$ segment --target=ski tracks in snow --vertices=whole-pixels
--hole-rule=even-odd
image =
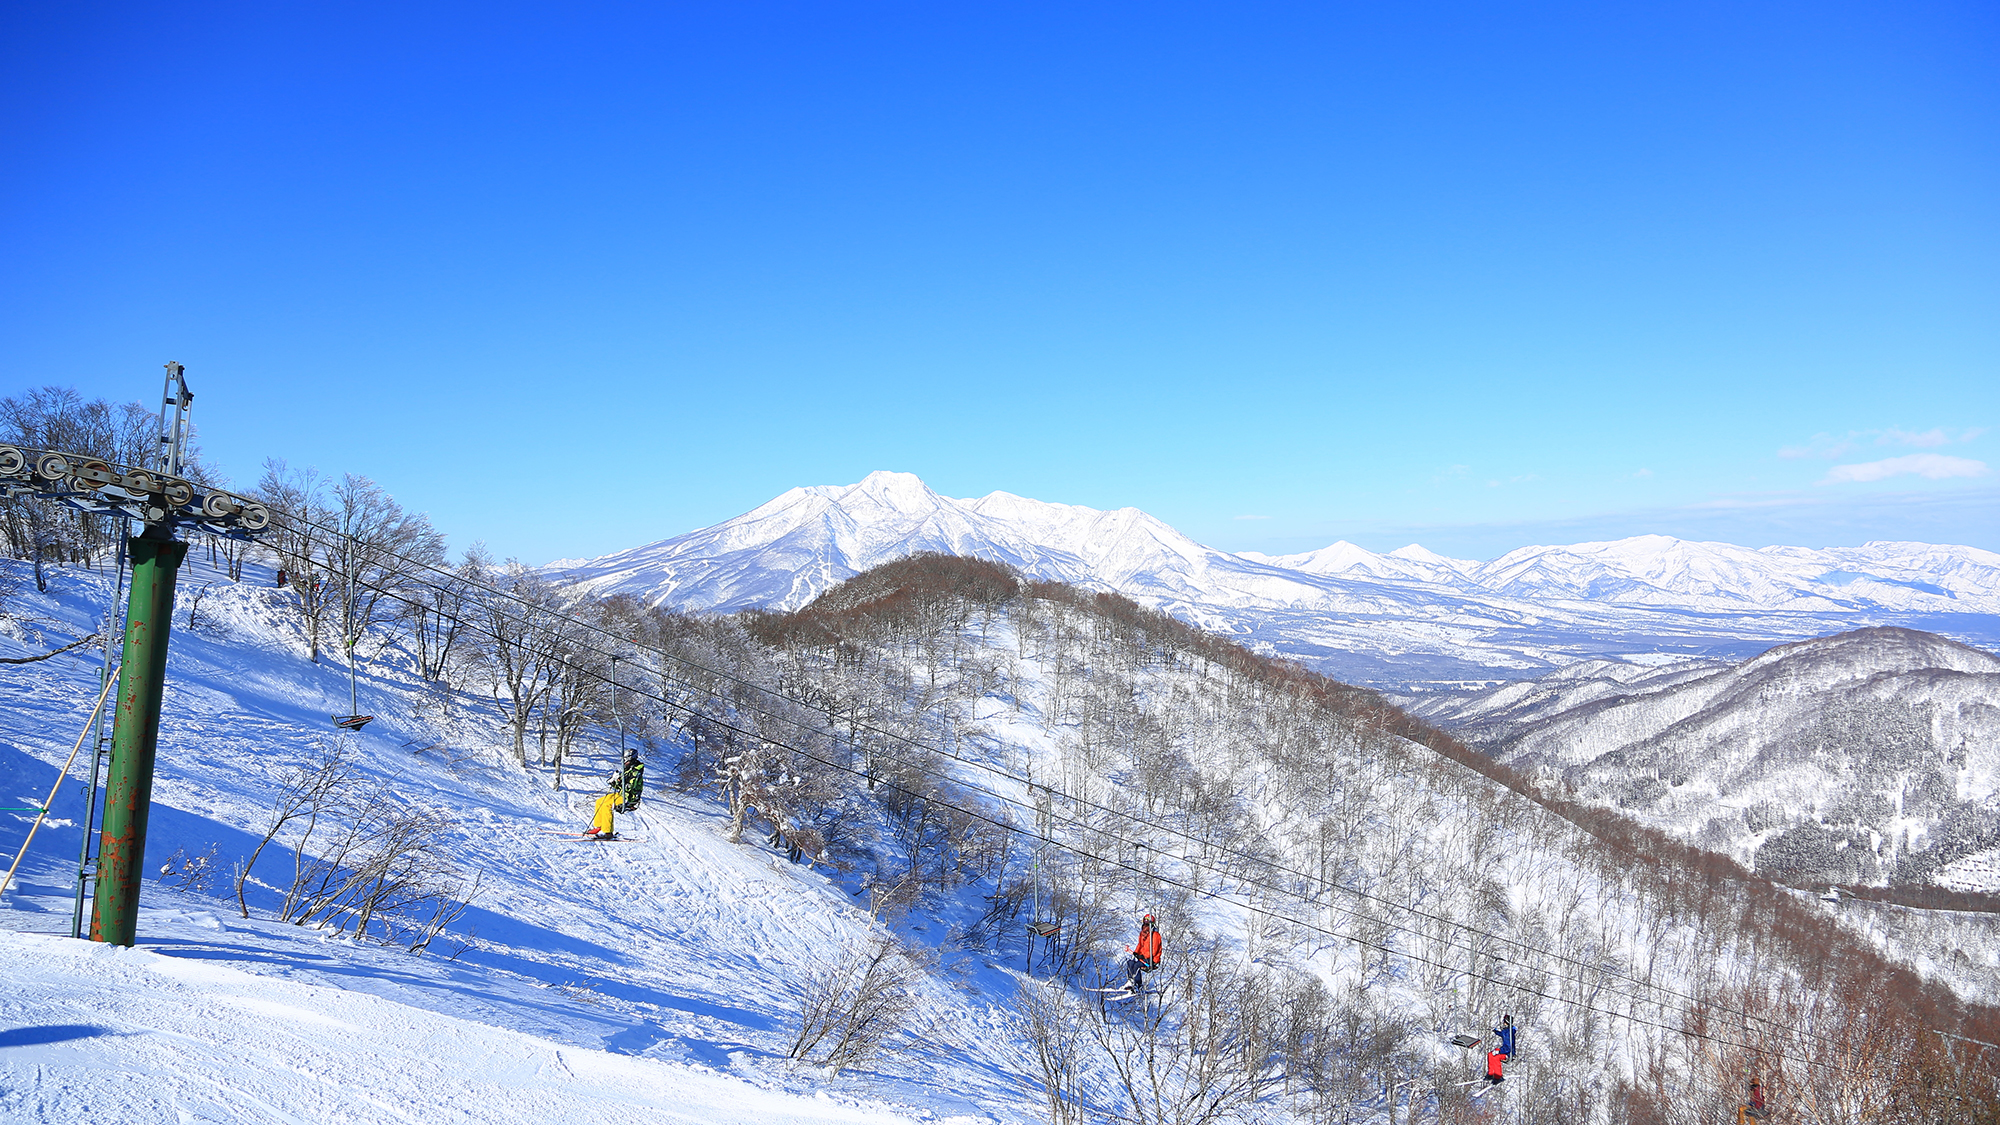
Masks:
[[[0,957],[11,963],[9,991],[0,996],[0,1048],[0,1118],[63,1123],[118,1121],[341,1123],[353,1122],[534,1123],[604,1120],[725,1125],[792,1125],[809,1122],[885,1125],[908,1120],[881,1109],[758,1089],[734,1078],[536,1039],[360,993],[245,973],[227,966],[29,935],[0,933]]]

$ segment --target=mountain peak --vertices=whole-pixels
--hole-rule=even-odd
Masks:
[[[934,508],[944,501],[915,474],[884,470],[878,470],[870,473],[859,482],[841,491],[839,500],[867,499],[902,512],[921,512]]]
[[[1439,554],[1416,543],[1412,543],[1388,553],[1390,557],[1457,570],[1466,570],[1478,565],[1475,561],[1459,559]]]

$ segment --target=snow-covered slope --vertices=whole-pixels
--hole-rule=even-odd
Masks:
[[[1933,881],[1950,888],[2000,892],[1994,860],[2000,858],[2000,657],[1934,635],[1900,628],[1874,628],[1780,646],[1735,666],[1692,663],[1653,669],[1593,660],[1539,680],[1454,698],[1441,695],[1413,701],[1426,715],[1492,747],[1504,761],[1532,774],[1559,778],[1580,795],[1767,868],[1827,866],[1824,881]]]
[[[996,493],[977,499],[943,498],[910,474],[877,471],[856,485],[800,488],[714,527],[589,561],[566,560],[549,566],[598,594],[622,593],[683,609],[797,608],[841,580],[898,556],[928,551],[1007,562],[1033,577],[1110,590],[1354,682],[1395,686],[1527,678],[1589,657],[1667,654],[1741,659],[1774,643],[1873,625],[1906,624],[1977,643],[2000,643],[2000,555],[1971,547],[1878,542],[1855,548],[1742,547],[1650,535],[1604,543],[1526,547],[1485,563],[1445,558],[1414,544],[1383,555],[1342,542],[1299,556],[1231,555],[1200,545],[1135,508],[1101,511]]]
[[[987,990],[1012,989],[1006,977],[925,984],[929,1034],[972,1072],[947,1091],[934,1088],[922,1066],[842,1084],[790,1065],[783,1052],[803,981],[830,957],[880,928],[834,878],[723,840],[724,809],[660,790],[620,826],[634,841],[600,846],[549,835],[583,825],[617,748],[592,739],[561,789],[503,759],[508,740],[495,715],[472,704],[444,709],[393,650],[360,677],[360,706],[379,718],[352,739],[363,782],[454,820],[444,851],[484,881],[469,913],[423,956],[272,919],[292,861],[282,839],[255,866],[248,919],[238,917],[229,867],[252,853],[284,774],[336,736],[327,715],[346,711],[347,673],[333,661],[312,665],[268,569],[251,567],[253,582],[231,583],[190,552],[168,671],[137,951],[5,934],[67,935],[84,794],[75,780],[63,784],[0,913],[0,1121],[623,1122],[886,1122],[971,1115],[967,1121],[1022,1120]],[[96,697],[96,655],[82,650],[0,674],[0,866],[11,861]],[[99,574],[57,568],[47,597],[23,582],[0,622],[0,655],[31,655],[90,631],[110,592]],[[199,625],[187,624],[194,591],[202,590]],[[918,913],[909,922],[944,929],[937,917]]]
[[[671,1066],[632,1053],[592,1048],[514,1031],[356,987],[366,972],[404,976],[414,967],[285,933],[196,910],[145,912],[150,947],[129,949],[0,930],[0,960],[8,964],[0,1014],[0,1118],[12,1122],[424,1122],[511,1125],[607,1121],[747,1125],[891,1125],[912,1120],[904,1113],[756,1087],[706,1066]],[[437,973],[463,987],[480,988],[480,973]],[[350,957],[357,963],[343,973],[328,966]]]

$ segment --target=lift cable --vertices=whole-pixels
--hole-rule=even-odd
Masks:
[[[1519,952],[1594,972],[1604,972],[1601,966],[1473,925],[1441,916],[1353,888],[1342,887],[1264,856],[1252,855],[1233,847],[1200,841],[1182,829],[1014,775],[1000,767],[873,726],[857,723],[854,729],[955,761],[1029,788],[1042,788],[1080,809],[1120,818],[1127,822],[1242,861],[1444,927],[1503,944]],[[566,610],[535,605],[514,591],[458,575],[436,564],[387,551],[383,554],[439,575],[477,591],[565,619],[623,646],[634,642]],[[811,704],[731,673],[708,667],[666,650],[636,646],[700,673],[728,681],[793,705],[817,711]],[[854,747],[855,738],[807,724],[794,717],[770,711],[736,700],[735,705]],[[1713,1003],[1671,987],[1612,971],[1611,978],[1690,1003]],[[1027,812],[1027,808],[1018,798],[957,778],[948,778],[954,783]],[[284,514],[284,519],[308,525],[334,536],[345,536],[340,529]],[[708,690],[660,670],[662,679],[703,695]],[[1247,885],[1271,893],[1297,897],[1292,890],[1243,879]],[[1778,1027],[1770,1018],[1735,1009],[1722,1009],[1728,1014]],[[417,604],[388,587],[357,581],[360,585],[411,604]],[[1329,903],[1326,908],[1359,920],[1358,912]],[[421,585],[443,592],[443,586],[415,575],[408,576]],[[1470,946],[1446,942],[1447,947],[1475,954],[1482,952]],[[570,665],[602,681],[606,677],[592,669]],[[1402,932],[1429,937],[1405,926],[1393,926]],[[527,625],[527,621],[502,615],[510,624]],[[901,764],[924,770],[921,765],[891,758]],[[583,646],[588,651],[604,657],[602,650]],[[1076,821],[1066,821],[1070,826],[1090,828]],[[1193,862],[1183,855],[1178,859],[1193,866]]]
[[[1186,890],[1193,895],[1230,905],[1254,914],[1295,925],[1333,939],[1352,942],[1394,958],[1421,963],[1503,988],[1640,1026],[1696,1038],[1770,1058],[1794,1062],[1806,1068],[1833,1068],[1836,1064],[1793,1056],[1774,1048],[1757,1045],[1598,1006],[1586,1000],[1573,999],[1469,969],[1463,969],[1437,959],[1338,931],[1217,890],[1206,890],[1189,883],[1140,868],[1117,857],[1099,854],[1079,845],[1051,839],[1048,844],[1071,854]],[[822,756],[804,748],[739,726],[675,699],[626,683],[621,688],[758,742],[790,751],[827,767],[869,781],[869,772]],[[952,810],[1015,835],[1033,836],[1033,831],[979,809],[913,790],[891,779],[873,778],[878,784]],[[1740,1015],[1781,1028],[1775,1021],[1657,986],[1652,988],[1729,1015]],[[552,649],[532,650],[584,675],[608,683],[608,677],[592,667],[570,661]],[[1594,994],[1605,991],[1605,984],[1551,971],[1548,976]],[[1230,873],[1209,864],[1183,856],[1177,858],[1192,868],[1207,871],[1226,880]],[[1662,1009],[1666,1004],[1616,990],[1608,990],[1613,997]],[[1116,842],[1132,842],[1114,833],[1069,819],[1064,824],[1099,833]],[[1248,881],[1246,885],[1296,899],[1294,892]],[[415,604],[393,589],[368,584],[370,588],[408,604]],[[474,622],[466,623],[473,631],[495,639],[503,639]],[[1390,928],[1416,936],[1427,936],[1407,927],[1385,922]],[[1018,799],[996,794],[996,798],[1016,808],[1024,807]],[[1608,978],[1630,980],[1607,972]],[[959,783],[955,780],[935,773],[931,775]],[[587,649],[597,655],[605,655],[598,650]]]
[[[997,775],[1030,787],[1040,787],[1082,808],[1098,810],[1108,815],[1124,819],[1130,824],[1153,828],[1191,843],[1201,845],[1273,871],[1291,875],[1341,893],[1349,894],[1378,903],[1392,910],[1427,920],[1469,934],[1489,939],[1544,958],[1568,964],[1584,970],[1605,972],[1602,968],[1582,961],[1462,922],[1444,918],[1376,896],[1331,884],[1322,879],[1285,867],[1266,857],[1251,855],[1230,847],[1207,845],[1181,830],[1136,816],[1083,798],[1074,796],[1048,786],[1028,781],[994,766],[926,745],[913,739],[877,728],[863,726],[859,728],[881,736]],[[838,763],[829,762],[801,748],[792,746],[764,735],[753,733],[723,722],[694,708],[628,685],[617,685],[625,689],[695,715],[700,715],[709,721],[754,738],[790,749],[811,759],[845,771],[866,777],[866,773]],[[463,582],[466,586],[534,609],[539,612],[550,613],[580,625],[592,632],[626,643],[632,642],[595,624],[582,619],[571,613],[545,606],[534,606],[519,595],[510,591],[465,579],[460,576],[450,576],[456,581]],[[1620,973],[1608,972],[1606,976],[1630,985],[1694,1004],[1710,1004],[1727,1014],[1740,1016],[1747,1020],[1754,1020],[1776,1028],[1778,1024],[1768,1018],[1744,1011],[1723,1007],[1712,1000],[1705,1000],[1669,987],[1633,978]],[[646,649],[659,655],[707,674],[742,685],[809,710],[815,710],[811,705],[739,676],[706,667],[688,659],[659,649]],[[1255,889],[1288,897],[1297,897],[1296,892],[1290,889],[1231,876],[1228,872],[1185,856],[1175,856],[1179,860],[1192,868],[1209,871],[1222,877],[1230,878]],[[824,731],[791,717],[748,705],[749,710],[795,726],[802,730],[829,737],[837,743],[854,744],[853,737],[844,737],[836,731]],[[1029,811],[1028,806],[1018,798],[976,785],[957,778],[947,778],[941,774],[936,775],[978,793],[983,793],[1013,808]],[[564,665],[602,682],[609,682],[605,675],[593,668],[570,661],[551,649],[535,653],[556,658]],[[1441,941],[1446,947],[1460,950],[1476,955],[1484,951],[1422,933],[1407,926],[1386,923],[1396,930],[1416,936]],[[412,605],[419,604],[396,589],[356,579],[358,583],[385,595]],[[1137,843],[1120,836],[1115,832],[1092,826],[1083,822],[1065,818],[1063,825],[1081,830],[1098,832],[1127,843]],[[712,694],[699,686],[661,672],[662,679],[679,685],[697,694],[705,695]],[[442,568],[390,552],[391,556],[431,571],[450,574]],[[1148,877],[1153,877],[1150,873],[1119,860],[1107,860],[1093,855],[1097,859]],[[1286,918],[1295,923],[1346,940],[1358,940],[1315,925]],[[1353,910],[1328,903],[1325,908],[1358,920],[1364,917]],[[965,809],[958,810],[1007,827],[1009,831],[1022,832],[1026,830]],[[1619,990],[1613,994],[1633,1002],[1660,1004],[1659,1000],[1648,1000]],[[479,627],[475,622],[472,626],[475,631],[500,640],[505,640],[489,630]],[[934,772],[918,763],[912,763],[891,757],[900,764],[913,766],[923,772]],[[525,625],[526,621],[520,618],[502,616],[510,624]],[[1506,987],[1519,987],[1490,977],[1478,977]],[[600,656],[607,656],[600,650],[584,645],[584,650]],[[1267,914],[1271,913],[1238,901],[1239,906]],[[1553,973],[1551,975],[1582,985],[1583,981]],[[1058,845],[1077,854],[1089,855],[1070,845]],[[420,584],[441,590],[435,583],[417,579]],[[1428,962],[1455,972],[1466,972],[1435,962]],[[1387,947],[1377,945],[1372,947],[1395,953]],[[338,534],[336,530],[316,525],[322,529]],[[1187,885],[1162,878],[1161,880],[1183,886]],[[458,618],[453,618],[463,626],[467,622]],[[739,701],[734,701],[739,706],[748,706]],[[959,808],[946,802],[940,802],[954,808]],[[1287,917],[1282,915],[1270,914],[1274,917]]]
[[[1519,951],[1598,973],[1602,967],[1467,923],[1445,918],[1362,891],[1331,884],[1324,879],[1285,866],[1267,857],[1252,855],[1224,845],[1210,845],[1177,828],[1013,775],[999,767],[932,746],[900,734],[867,725],[855,725],[859,730],[976,768],[1030,788],[1040,787],[1082,809],[1094,810],[1240,860],[1381,905],[1385,908],[1509,946]],[[623,646],[634,642],[566,610],[536,605],[514,591],[459,575],[442,566],[389,550],[382,555],[439,575],[464,587],[515,603],[535,611],[560,617]],[[700,673],[744,686],[756,692],[810,710],[817,710],[809,703],[737,675],[707,666],[665,650],[635,646]],[[836,731],[825,731],[787,715],[765,710],[738,700],[735,705],[852,746],[855,740]],[[1615,972],[1608,975],[1634,987],[1648,989],[1691,1003],[1712,1003],[1673,988]],[[947,778],[955,783],[1026,811],[1018,799],[957,778]],[[339,528],[286,514],[281,518],[322,531],[331,537],[350,537]],[[357,576],[356,583],[411,605],[419,604],[388,587],[361,581]],[[661,669],[661,678],[697,693],[708,694],[707,689],[682,679],[671,678]],[[1728,1014],[1778,1027],[1775,1021],[1746,1011],[1724,1009]],[[1244,880],[1251,886],[1275,894],[1296,895],[1291,890]],[[429,588],[445,593],[445,587],[413,574],[407,577]],[[601,681],[606,678],[600,672],[564,661],[564,663]],[[1328,908],[1358,919],[1358,913],[1329,903]],[[1446,943],[1448,947],[1471,953],[1480,952],[1467,945]],[[527,625],[525,619],[499,615],[510,624]],[[1426,936],[1408,927],[1392,927],[1415,936]],[[583,646],[586,650],[605,657],[601,650]],[[929,773],[922,765],[898,761]],[[504,640],[487,630],[475,630]],[[1089,828],[1069,820],[1070,825]],[[488,612],[497,612],[489,602]],[[1183,855],[1182,862],[1194,863]]]

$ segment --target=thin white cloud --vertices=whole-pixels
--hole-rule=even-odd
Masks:
[[[1841,456],[1854,448],[1852,440],[1835,438],[1828,433],[1815,434],[1805,445],[1783,447],[1778,452],[1778,456],[1787,459],[1817,458],[1832,459]]]
[[[1271,517],[1267,515],[1245,514],[1232,517],[1235,520],[1269,520]]]
[[[1892,426],[1877,438],[1876,445],[1902,445],[1920,448],[1936,448],[1950,443],[1954,439],[1938,426],[1920,433],[1912,433]]]
[[[1725,496],[1685,505],[1680,510],[1688,511],[1778,508],[1798,505],[1806,502],[1797,496],[1786,494],[1771,496]]]
[[[1832,460],[1848,454],[1870,438],[1876,446],[1902,446],[1918,448],[1938,448],[1949,444],[1970,442],[1988,431],[1983,426],[1956,431],[1937,426],[1919,433],[1892,426],[1885,429],[1852,430],[1839,437],[1823,432],[1815,435],[1804,444],[1781,447],[1777,456],[1786,459],[1801,459],[1810,458]]]
[[[1631,474],[1633,478],[1642,479],[1646,479],[1655,476],[1654,471],[1649,468],[1642,467]]]
[[[1962,477],[1980,477],[1990,472],[1985,462],[1971,459],[1926,453],[1902,456],[1878,461],[1834,466],[1820,484],[1871,482],[1906,474],[1918,475],[1933,480]]]

